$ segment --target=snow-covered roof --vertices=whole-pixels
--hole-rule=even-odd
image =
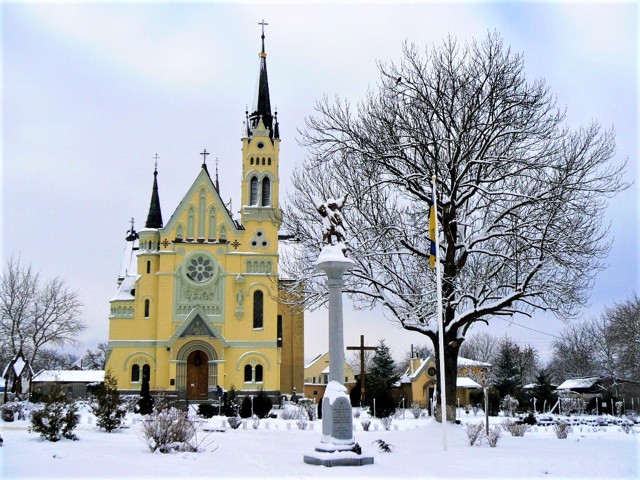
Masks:
[[[304,368],[306,368],[305,369],[310,367],[320,359],[324,354],[318,354],[318,355],[306,364]]]
[[[470,378],[468,377],[457,377],[457,381],[456,386],[459,388],[471,388],[476,389],[483,388],[479,384]]]
[[[103,370],[43,370],[33,377],[33,382],[72,382],[85,383],[100,382],[104,381],[105,371]]]
[[[489,363],[479,361],[465,358],[463,357],[458,357],[458,363],[457,361],[458,368],[463,367],[490,367],[493,366]]]
[[[559,390],[564,390],[580,388],[588,388],[592,387],[594,383],[595,383],[600,379],[597,377],[588,377],[584,378],[578,378],[566,380],[556,388]]]
[[[135,299],[131,292],[135,289],[135,283],[138,277],[136,276],[126,276],[123,280],[119,287],[117,292],[115,296],[110,299],[110,301],[130,301]]]

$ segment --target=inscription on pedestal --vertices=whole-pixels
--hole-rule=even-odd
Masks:
[[[323,402],[323,434],[327,435],[339,440],[351,440],[353,427],[352,412],[351,406],[348,397],[337,397],[331,406],[328,401]]]

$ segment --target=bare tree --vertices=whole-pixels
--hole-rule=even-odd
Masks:
[[[602,131],[596,122],[572,132],[564,123],[564,117],[544,81],[526,82],[522,55],[512,53],[497,34],[490,34],[483,40],[460,47],[453,38],[421,55],[415,45],[405,45],[400,63],[380,64],[380,83],[356,108],[341,99],[320,101],[301,136],[311,155],[293,175],[295,193],[284,215],[284,228],[296,236],[305,248],[296,249],[283,265],[291,278],[299,278],[307,307],[314,308],[327,302],[324,281],[314,270],[321,228],[311,197],[328,198],[348,194],[349,200],[342,211],[354,268],[349,272],[345,287],[359,309],[381,305],[388,318],[408,330],[424,333],[438,350],[438,323],[436,319],[435,274],[429,267],[428,211],[432,195],[430,179],[436,175],[440,247],[437,257],[443,278],[445,369],[448,379],[456,379],[457,354],[470,326],[495,316],[530,315],[537,310],[551,311],[561,318],[573,317],[586,303],[594,275],[604,267],[602,260],[609,251],[608,233],[602,222],[606,199],[626,187],[621,177],[625,167],[610,164],[615,150],[614,131]],[[447,398],[452,408],[455,401],[455,382],[447,382]]]
[[[107,348],[107,343],[99,343],[96,350],[87,349],[82,359],[82,365],[83,369],[101,370],[105,369]]]
[[[602,376],[632,379],[640,378],[640,368],[638,360],[640,353],[640,299],[634,294],[631,298],[611,307],[607,307],[601,315],[567,327],[561,332],[560,338],[553,343],[553,353],[550,368],[555,380],[560,381],[574,377]]]
[[[466,358],[488,363],[493,363],[496,356],[500,341],[498,338],[486,332],[479,332],[477,333],[473,333],[467,336],[461,346],[459,351],[459,355]]]
[[[0,282],[0,340],[3,350],[9,352],[11,357],[21,350],[32,365],[37,365],[37,358],[42,348],[59,347],[76,343],[77,335],[86,327],[80,317],[82,306],[77,294],[59,276],[44,282],[38,273],[34,272],[31,266],[22,265],[19,259],[9,258],[6,263]]]
[[[41,348],[39,351],[32,368],[36,373],[42,370],[68,370],[73,368],[77,364],[79,357],[73,353],[67,352],[61,352],[55,349]]]

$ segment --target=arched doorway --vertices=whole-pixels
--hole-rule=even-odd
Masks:
[[[208,388],[209,358],[205,352],[201,350],[194,350],[187,356],[187,379],[186,392],[188,400],[207,400]]]

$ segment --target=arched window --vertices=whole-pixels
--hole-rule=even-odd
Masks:
[[[131,369],[131,382],[139,382],[140,380],[140,367],[138,364],[134,364]]]
[[[195,213],[193,208],[192,206],[189,210],[188,214],[187,235],[187,239],[191,241],[194,237],[194,221]]]
[[[250,181],[250,200],[249,204],[253,206],[259,205],[258,204],[258,181],[257,177],[253,176]]]
[[[263,292],[259,290],[254,292],[253,299],[253,328],[258,329],[263,328]]]
[[[252,382],[252,366],[248,364],[244,366],[244,382],[248,383],[251,382]]]
[[[206,213],[205,215],[206,207],[206,192],[204,188],[200,192],[199,204],[198,227],[198,238],[204,239],[206,228],[205,230]]]
[[[263,382],[263,366],[259,364],[255,366],[255,382]]]
[[[262,206],[269,206],[271,202],[271,200],[270,196],[271,192],[270,179],[266,177],[262,180]]]
[[[150,301],[149,299],[145,299],[144,306],[144,313],[145,318],[149,318],[150,310]]]
[[[151,273],[151,262],[152,261],[148,260],[146,266],[146,273],[149,274]]]
[[[215,217],[216,213],[214,208],[212,206],[209,211],[209,223],[208,236],[210,241],[214,240],[215,238],[216,226]]]
[[[145,379],[149,381],[150,379],[150,366],[147,364],[145,364],[142,369],[142,376],[143,382]]]

